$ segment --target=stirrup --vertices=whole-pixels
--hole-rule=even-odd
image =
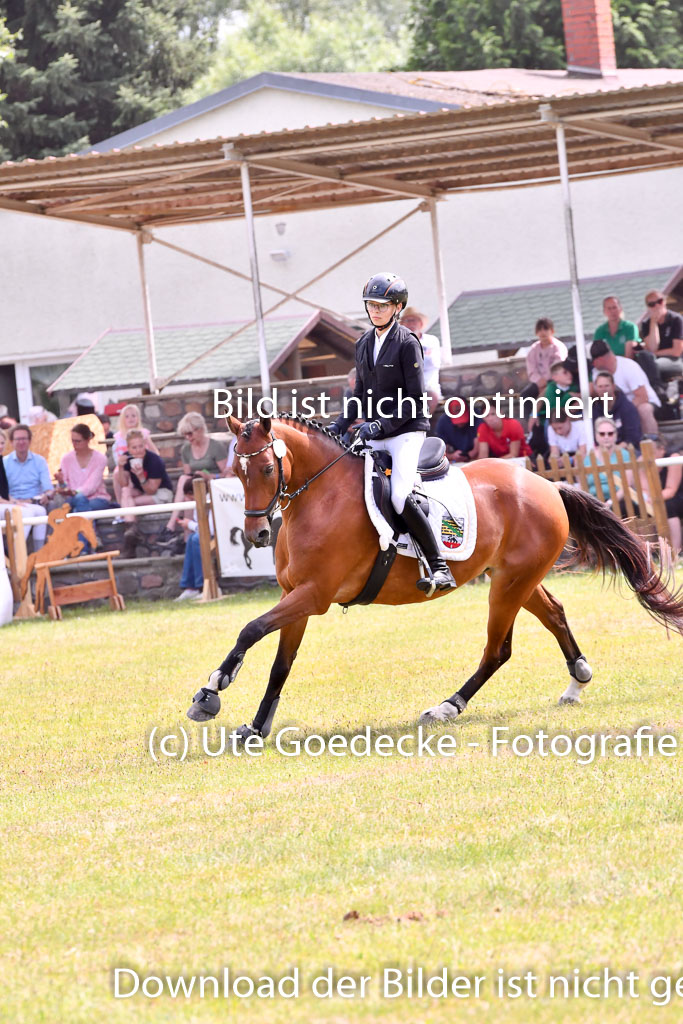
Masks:
[[[457,584],[448,568],[439,568],[435,570],[430,570],[432,575],[428,577],[424,577],[418,580],[416,585],[418,589],[426,593],[429,597],[437,590],[441,591],[457,588]]]

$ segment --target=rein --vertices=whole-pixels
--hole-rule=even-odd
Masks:
[[[286,511],[294,499],[308,489],[309,485],[325,473],[345,456],[351,453],[358,442],[358,438],[337,457],[330,463],[304,482],[296,491],[290,494],[287,490],[284,477],[283,460],[286,450],[285,442],[279,438],[274,438],[256,452],[241,454],[235,448],[235,454],[239,459],[255,457],[272,447],[278,467],[278,487],[273,497],[265,509],[257,510],[244,510],[245,518],[254,518],[267,517],[270,523],[276,510]],[[281,503],[283,498],[288,502],[284,507]]]

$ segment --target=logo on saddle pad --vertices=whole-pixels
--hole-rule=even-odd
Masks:
[[[441,520],[441,539],[444,546],[450,549],[456,549],[461,546],[463,540],[465,519],[458,517],[444,516]]]

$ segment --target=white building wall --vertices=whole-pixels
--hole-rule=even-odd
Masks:
[[[143,322],[134,236],[93,226],[71,224],[4,211],[0,215],[0,273],[4,291],[0,321],[0,363],[68,361],[106,328],[140,326]],[[556,185],[454,196],[438,205],[449,302],[464,290],[514,286],[567,278],[567,264],[560,188]],[[579,274],[587,277],[683,263],[676,225],[683,222],[682,171],[678,169],[573,183]],[[290,290],[318,274],[327,266],[418,204],[414,200],[330,211],[259,217],[256,228],[262,280]],[[385,268],[402,274],[409,283],[411,301],[436,317],[437,305],[428,214],[419,213],[304,293],[309,300],[342,312],[359,314],[361,286],[370,274]],[[157,324],[195,323],[248,318],[252,311],[250,284],[153,245],[146,247],[153,314]],[[163,237],[249,272],[244,221],[167,229]],[[295,111],[294,94],[268,96],[264,93],[242,99],[238,117],[224,110],[222,128],[207,114],[213,129],[227,136],[245,128],[248,114],[251,132],[273,124],[268,114],[289,125],[298,124],[301,111],[290,117],[279,106]],[[268,253],[287,249],[291,256],[284,262],[275,262]],[[305,97],[311,123],[320,105]],[[326,121],[339,116],[334,103],[327,103]],[[530,333],[537,313],[552,314],[552,310],[530,310]],[[264,288],[264,307],[278,300]],[[358,112],[370,117],[373,109],[359,106]],[[188,128],[193,139],[201,125]],[[626,310],[633,319],[643,311]],[[291,304],[279,312],[293,312]],[[275,224],[285,224],[281,235]]]

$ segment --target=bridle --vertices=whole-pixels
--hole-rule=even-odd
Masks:
[[[283,465],[283,459],[286,453],[286,443],[280,438],[272,438],[269,442],[255,452],[240,454],[235,446],[235,456],[239,459],[248,459],[259,455],[272,448],[278,467],[278,485],[276,491],[268,505],[264,509],[256,510],[244,510],[245,518],[257,518],[266,517],[271,524],[274,514],[278,511],[286,511],[294,499],[306,490],[309,486],[313,482],[339,461],[343,457],[352,451],[357,441],[347,448],[336,458],[321,470],[305,481],[303,485],[291,494],[287,491]],[[282,505],[283,500],[287,501],[287,505]]]

